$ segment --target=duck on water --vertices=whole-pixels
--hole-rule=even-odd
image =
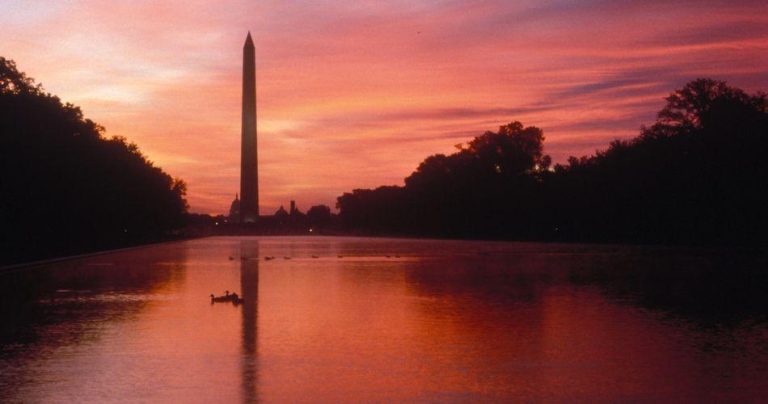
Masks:
[[[236,305],[244,303],[244,300],[240,297],[239,297],[237,293],[231,293],[227,290],[223,296],[215,296],[212,294],[210,295],[211,299],[211,304],[219,302],[230,302]]]

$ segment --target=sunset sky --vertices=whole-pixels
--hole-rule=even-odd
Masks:
[[[321,203],[334,207],[336,197],[353,189],[398,184],[429,154],[454,152],[454,145],[513,120],[544,129],[546,152],[561,163],[570,155],[590,154],[613,139],[635,136],[641,124],[650,124],[670,91],[699,76],[720,79],[751,92],[768,89],[768,3],[764,1],[574,0],[550,1],[319,1],[154,1],[0,0],[0,55],[16,61],[17,66],[63,100],[81,106],[85,116],[105,126],[108,135],[125,136],[168,173],[186,180],[191,211],[216,214],[226,212],[239,186],[240,113],[242,45],[249,29],[256,45],[261,214],[270,213],[294,198],[302,210]]]

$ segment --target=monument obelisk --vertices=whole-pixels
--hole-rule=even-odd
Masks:
[[[242,113],[241,172],[240,194],[241,198],[240,204],[240,223],[253,223],[257,221],[259,216],[257,135],[256,112],[255,61],[255,48],[249,31],[246,39],[243,50]]]

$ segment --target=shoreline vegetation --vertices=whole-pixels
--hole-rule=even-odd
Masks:
[[[104,128],[83,116],[80,109],[43,90],[42,86],[18,70],[13,61],[0,57],[0,245],[2,249],[0,265],[116,248],[179,237],[187,213],[186,186],[182,180],[173,178],[146,158],[135,145],[120,137],[106,137]]]
[[[653,125],[642,127],[638,136],[627,140],[615,140],[592,156],[570,157],[567,164],[553,164],[544,151],[544,134],[541,129],[515,122],[500,127],[497,132],[488,131],[465,144],[457,145],[458,151],[450,155],[436,154],[425,159],[405,181],[405,186],[384,186],[373,189],[357,189],[338,197],[340,229],[371,234],[393,234],[413,236],[503,240],[710,246],[750,246],[765,247],[768,243],[768,212],[765,186],[768,182],[768,104],[765,93],[750,95],[721,81],[698,79],[671,93]]]
[[[84,117],[78,106],[63,103],[17,69],[13,60],[0,58],[0,266],[212,235],[321,235],[434,238],[583,243],[700,246],[732,248],[764,248],[768,243],[768,211],[764,189],[768,179],[768,104],[765,93],[750,94],[712,79],[698,79],[671,93],[653,125],[642,127],[637,138],[614,141],[592,156],[570,157],[565,164],[554,164],[544,152],[544,131],[515,121],[458,145],[455,154],[429,156],[404,181],[404,185],[352,190],[337,198],[338,215],[322,204],[285,221],[269,217],[256,226],[229,224],[224,217],[188,213],[185,182],[169,175],[142,155],[137,146],[120,137],[106,137],[104,128]]]

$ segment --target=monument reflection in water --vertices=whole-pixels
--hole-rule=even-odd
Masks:
[[[5,402],[159,401],[164,402],[356,402],[370,400],[401,401],[759,401],[768,395],[768,305],[765,256],[678,249],[611,246],[322,237],[216,237],[146,247],[0,274],[0,294],[3,300],[0,334],[0,398]],[[235,290],[246,300],[240,305],[210,302],[209,294]]]
[[[240,286],[242,297],[244,301],[241,306],[242,314],[242,380],[243,398],[249,403],[257,400],[257,383],[258,321],[259,273],[259,247],[258,240],[240,240]]]

